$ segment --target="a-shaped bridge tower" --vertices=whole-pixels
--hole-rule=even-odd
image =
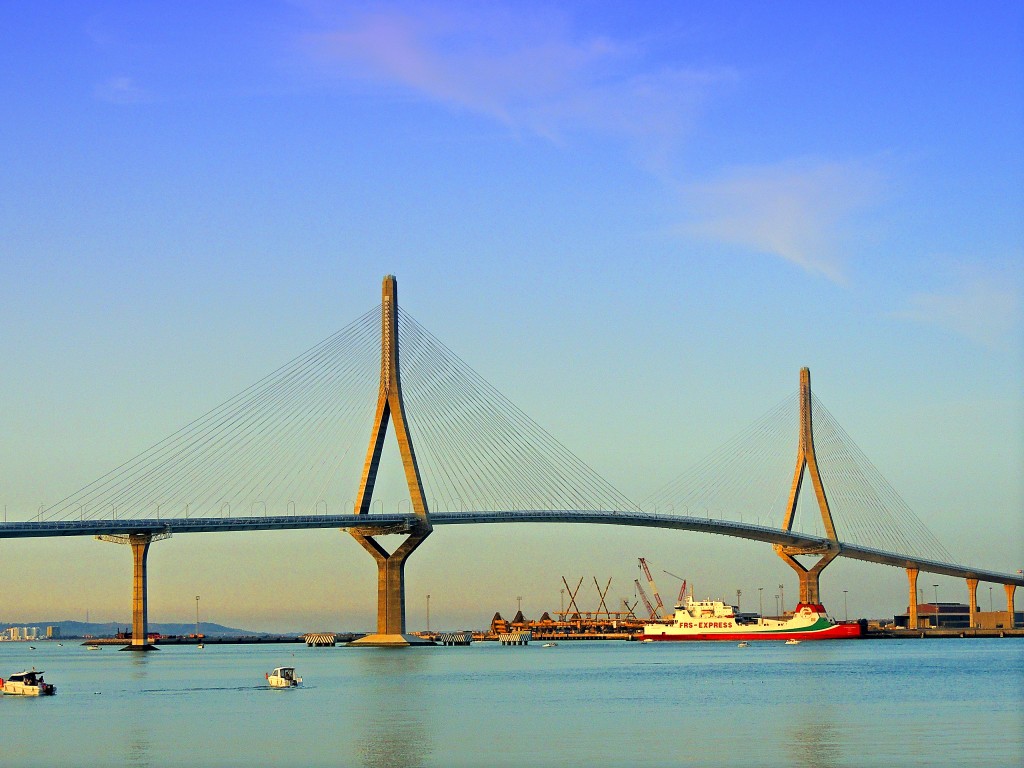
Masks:
[[[805,367],[800,370],[799,435],[796,465],[782,529],[786,531],[792,531],[803,481],[805,474],[810,476],[825,532],[825,542],[816,546],[775,544],[774,548],[777,554],[798,573],[800,589],[800,604],[820,606],[819,577],[824,568],[840,554],[841,546],[837,536],[828,500],[818,467],[814,444],[810,374],[809,369]],[[795,558],[801,555],[821,555],[820,559],[810,568]]]
[[[406,417],[401,388],[397,306],[397,282],[393,274],[383,278],[382,297],[381,357],[380,384],[376,413],[371,431],[369,445],[354,511],[356,515],[368,515],[389,419],[393,423],[414,515],[414,523],[384,533],[407,533],[407,539],[390,554],[372,535],[381,533],[379,528],[368,529],[350,528],[349,532],[374,558],[378,567],[378,612],[377,631],[354,642],[358,645],[401,646],[432,643],[405,633],[404,567],[407,559],[432,531],[427,502]]]

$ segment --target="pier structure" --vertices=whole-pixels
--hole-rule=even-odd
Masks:
[[[166,532],[160,533],[143,532],[139,533],[97,535],[96,539],[130,546],[133,559],[132,622],[132,634],[130,643],[120,650],[145,652],[159,649],[149,642],[148,627],[148,584],[147,563],[150,546],[154,541],[169,538],[171,534]]]
[[[914,567],[908,567],[906,570],[908,578],[909,591],[908,610],[908,627],[916,630],[919,626],[918,603],[917,581],[919,573],[919,569]]]
[[[799,579],[799,604],[821,606],[821,601],[819,585],[820,574],[840,553],[841,549],[825,490],[819,471],[814,445],[810,370],[805,366],[800,372],[799,407],[799,437],[796,464],[782,529],[786,531],[792,531],[804,475],[808,473],[812,482],[825,533],[824,539],[814,546],[774,544],[774,549],[780,558],[796,571]],[[802,555],[820,555],[820,559],[810,568],[795,558]]]
[[[406,417],[401,387],[398,324],[397,281],[393,275],[386,275],[382,285],[381,364],[378,400],[363,472],[354,511],[356,515],[368,515],[388,423],[392,422],[399,449],[414,516],[412,523],[399,525],[395,530],[348,528],[349,533],[374,559],[378,568],[378,607],[377,632],[354,641],[351,645],[400,646],[428,644],[432,642],[406,632],[405,609],[405,564],[409,557],[432,532],[427,502]],[[390,553],[377,541],[374,534],[407,533],[405,541]]]
[[[977,593],[978,579],[969,577],[966,580],[968,591],[969,621],[970,628],[975,628],[977,623],[977,616],[978,612],[977,601]]]
[[[1016,585],[1012,583],[1004,583],[1004,589],[1006,594],[1007,604],[1007,613],[1006,626],[1011,629],[1015,628],[1015,616],[1014,597]]]

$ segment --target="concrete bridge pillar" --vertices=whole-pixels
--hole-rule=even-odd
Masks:
[[[974,578],[967,578],[966,581],[968,589],[969,605],[969,624],[972,629],[976,628],[977,606],[977,593],[978,579]]]
[[[909,629],[919,629],[917,590],[917,580],[919,573],[918,568],[906,568],[909,583],[908,626]]]
[[[120,650],[142,651],[157,650],[155,646],[148,643],[148,606],[147,583],[147,559],[149,548],[153,538],[151,534],[132,534],[127,538],[132,551],[133,560],[132,638],[130,644]]]
[[[157,647],[148,643],[148,605],[147,582],[147,558],[151,542],[171,537],[170,530],[156,533],[103,534],[95,536],[98,540],[130,546],[133,558],[132,634],[131,643],[120,650],[139,651],[159,650]]]
[[[820,573],[838,554],[838,552],[825,552],[821,558],[813,567],[809,568],[795,559],[792,554],[807,554],[806,550],[785,547],[781,545],[774,545],[775,552],[797,573],[799,580],[799,604],[816,605],[822,604],[820,593]]]
[[[1005,625],[1006,627],[1011,629],[1015,627],[1015,617],[1014,596],[1016,585],[1010,584],[1005,584],[1004,587],[1007,599],[1007,619]]]
[[[395,646],[404,646],[420,644],[432,644],[416,636],[406,634],[405,614],[404,573],[405,562],[409,556],[429,534],[428,530],[412,533],[398,549],[390,554],[371,537],[357,532],[351,535],[374,557],[378,567],[378,609],[377,632],[355,641],[350,645]]]

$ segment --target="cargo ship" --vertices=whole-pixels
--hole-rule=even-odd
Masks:
[[[864,628],[861,622],[835,622],[828,616],[822,604],[798,604],[792,615],[781,619],[766,618],[751,614],[741,614],[736,607],[719,600],[694,600],[691,594],[686,596],[684,603],[676,605],[674,617],[669,622],[645,624],[640,639],[646,641],[720,640],[733,641],[768,640],[809,640],[858,638],[863,636]]]

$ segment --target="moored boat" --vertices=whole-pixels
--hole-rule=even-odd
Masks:
[[[285,688],[296,687],[302,683],[302,678],[295,675],[295,669],[291,667],[280,667],[265,675],[269,685],[278,688]]]
[[[750,614],[742,614],[736,607],[719,600],[694,600],[692,595],[687,595],[684,603],[676,605],[674,615],[670,622],[645,624],[641,639],[655,641],[712,640],[744,641],[757,640],[809,640],[855,638],[863,637],[863,628],[860,622],[836,622],[829,617],[822,604],[798,604],[792,615],[783,619],[772,619]]]
[[[24,695],[29,696],[54,695],[56,691],[56,686],[44,682],[42,671],[37,671],[33,668],[32,670],[14,674],[5,680],[0,677],[0,693],[7,695]]]

